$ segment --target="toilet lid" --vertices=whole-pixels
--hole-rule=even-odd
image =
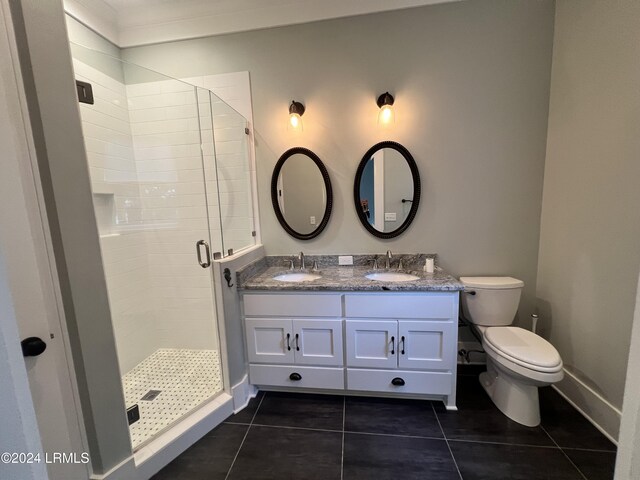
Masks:
[[[521,288],[524,286],[524,282],[518,279],[511,277],[460,277],[460,281],[467,287],[488,289],[502,289]]]
[[[518,361],[537,367],[549,368],[556,367],[561,364],[561,359],[559,354],[555,348],[546,340],[530,331],[517,327],[508,327],[491,327],[487,328],[484,334],[484,340],[490,344],[494,349]]]

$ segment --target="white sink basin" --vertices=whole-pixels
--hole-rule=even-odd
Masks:
[[[418,280],[420,277],[410,274],[399,272],[378,272],[365,275],[367,276],[365,277],[371,280],[391,282],[405,282],[409,281]]]
[[[273,277],[275,280],[285,282],[303,282],[315,280],[321,278],[321,275],[314,274],[302,272],[298,272],[294,273],[287,273],[279,275]]]

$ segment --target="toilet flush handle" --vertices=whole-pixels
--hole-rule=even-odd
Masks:
[[[464,290],[464,294],[465,292],[466,294],[475,296],[476,294],[476,292],[472,290]]]

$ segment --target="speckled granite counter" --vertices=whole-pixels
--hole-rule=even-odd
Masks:
[[[399,282],[371,280],[366,278],[366,274],[385,272],[384,268],[372,270],[373,259],[378,258],[379,265],[384,266],[384,256],[364,255],[354,255],[354,266],[338,266],[337,256],[319,255],[310,255],[306,257],[306,264],[310,268],[315,260],[318,264],[318,272],[313,272],[308,268],[303,272],[319,274],[321,278],[315,280],[300,282],[285,282],[276,280],[272,277],[285,273],[302,272],[299,268],[292,271],[285,266],[293,257],[277,256],[266,257],[250,264],[237,272],[238,284],[242,290],[297,291],[459,291],[464,289],[462,283],[438,267],[434,273],[430,274],[423,272],[422,267],[426,258],[436,256],[431,254],[408,255],[395,255],[392,260],[390,272],[396,272],[399,259],[405,267],[401,271],[420,277],[416,280]]]

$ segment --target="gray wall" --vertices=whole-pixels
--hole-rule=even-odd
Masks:
[[[256,139],[260,216],[263,240],[268,254],[289,254],[303,249],[306,253],[407,252],[437,252],[442,266],[455,274],[508,274],[523,279],[527,285],[520,311],[528,316],[533,305],[536,276],[553,30],[554,2],[546,1],[475,0],[229,35],[125,49],[122,58],[179,78],[248,70],[251,75]],[[422,177],[424,195],[414,224],[403,236],[387,242],[374,238],[359,224],[353,204],[353,179],[359,160],[370,146],[381,140],[395,140],[405,145],[414,155]],[[296,145],[314,150],[328,167],[334,188],[334,210],[327,229],[316,239],[302,242],[289,237],[280,227],[270,205],[269,184],[272,170],[281,153]],[[396,124],[391,130],[378,129],[376,96],[388,90],[395,95]],[[292,99],[305,103],[304,130],[299,136],[287,131],[288,106]]]
[[[640,3],[634,1],[562,0],[557,4],[547,151],[541,229],[537,293],[539,298],[543,333],[559,350],[566,367],[618,408],[622,405],[624,384],[640,260],[640,123],[640,58],[637,53],[640,42]]]

